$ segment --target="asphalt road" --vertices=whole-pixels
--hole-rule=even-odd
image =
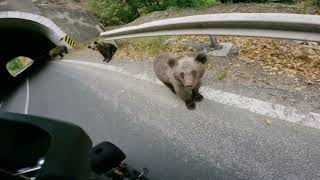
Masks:
[[[147,167],[150,171],[150,177],[154,179],[177,180],[210,179],[250,179],[254,180],[263,179],[299,180],[320,179],[320,130],[279,120],[273,119],[270,126],[264,122],[267,117],[229,106],[206,100],[197,104],[197,108],[194,112],[187,110],[182,102],[163,86],[109,71],[78,65],[60,62],[53,62],[39,75],[29,80],[29,102],[25,103],[27,98],[25,86],[14,95],[5,101],[2,106],[4,110],[56,118],[72,122],[77,124],[84,128],[93,139],[95,143],[105,140],[112,142],[121,148],[127,155],[127,162],[138,168]],[[28,104],[28,108],[23,108],[21,104]]]

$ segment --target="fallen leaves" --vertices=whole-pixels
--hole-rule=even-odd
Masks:
[[[265,122],[267,125],[271,125],[272,124],[272,120],[270,119],[266,119]]]
[[[240,48],[240,58],[249,64],[257,64],[261,65],[268,75],[285,75],[292,78],[297,77],[301,78],[305,83],[311,85],[316,84],[320,84],[320,47],[317,43],[311,42],[284,40],[265,38],[254,38],[238,37],[223,36],[219,37],[219,42],[233,42]],[[190,48],[190,44],[198,46],[194,44],[208,43],[209,39],[208,36],[175,36],[177,37],[151,38],[147,38],[136,40],[125,41],[118,51],[116,55],[118,59],[125,59],[129,58],[138,59],[152,59],[160,52],[166,51],[178,55],[193,56],[196,52],[194,49]],[[175,40],[173,44],[169,46],[165,45],[166,39],[173,39]],[[206,69],[211,69],[211,65],[207,65]],[[225,79],[222,75],[219,79]]]
[[[261,65],[268,71],[269,71],[269,75],[273,75],[277,74],[279,75],[283,74],[287,75],[291,77],[296,76],[301,76],[307,84],[314,84],[319,81],[320,77],[320,46],[316,43],[308,42],[300,43],[296,41],[284,40],[273,39],[267,38],[255,38],[233,37],[223,37],[225,36],[219,38],[221,42],[233,42],[239,47],[240,51],[240,55],[242,59],[246,60],[253,61]]]
[[[210,63],[206,63],[205,66],[207,70],[210,70],[212,68],[212,64]]]

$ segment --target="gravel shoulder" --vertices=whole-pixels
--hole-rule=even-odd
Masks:
[[[214,58],[215,65],[208,68],[204,78],[204,84],[218,90],[229,92],[273,103],[279,104],[298,109],[302,111],[320,113],[319,94],[320,90],[318,86],[312,85],[305,85],[300,89],[296,89],[293,87],[298,87],[293,79],[288,79],[287,75],[268,75],[261,66],[241,60],[240,61],[235,55],[234,57],[224,58]],[[145,72],[148,74],[153,74],[152,65],[152,60],[141,60],[137,61],[136,59],[116,59],[116,58],[107,64],[130,69],[129,67],[134,66],[140,72]],[[84,49],[73,52],[66,56],[65,59],[73,59],[96,63],[102,63],[102,57],[100,54],[89,49],[84,48]],[[223,79],[219,79],[223,71],[227,73]]]
[[[297,41],[280,40],[264,38],[230,37],[222,36],[224,37],[218,37],[220,42],[232,42],[236,47],[235,53],[228,57],[215,57],[210,59],[210,63],[207,64],[207,72],[205,78],[206,83],[209,84],[215,88],[259,99],[270,101],[274,103],[278,103],[307,111],[320,112],[320,47],[318,43]],[[110,64],[116,64],[137,63],[146,68],[151,68],[146,64],[150,64],[156,55],[164,50],[172,53],[192,56],[202,50],[210,50],[208,37],[202,36],[182,36],[176,37],[172,36],[125,40],[118,41],[119,48]],[[161,19],[192,15],[214,13],[249,12],[299,13],[297,14],[316,14],[317,10],[309,8],[302,4],[290,5],[269,3],[271,4],[243,4],[223,4],[213,7],[205,9],[192,9],[186,10],[171,8],[165,11],[154,12],[141,17],[125,26],[137,25],[142,23]],[[86,48],[87,44],[82,45],[84,46],[71,53],[67,58],[86,59],[97,61],[102,58],[100,55]],[[109,27],[106,29],[117,28],[115,27]]]

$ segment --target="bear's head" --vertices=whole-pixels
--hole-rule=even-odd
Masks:
[[[204,65],[207,61],[207,57],[205,53],[198,53],[195,58],[180,56],[182,57],[173,57],[168,60],[168,64],[171,69],[172,67],[173,74],[175,79],[182,85],[186,88],[190,89],[194,89],[201,79],[205,71]]]
[[[88,48],[93,50],[97,50],[97,45],[100,44],[96,41],[95,40],[93,44],[88,46]]]
[[[117,52],[117,47],[114,45],[110,43],[106,43],[94,41],[94,43],[88,46],[89,49],[101,51],[107,51],[111,53],[111,54],[115,54],[116,50]]]
[[[60,46],[56,46],[58,47],[62,50],[61,51],[67,54],[68,54],[68,48],[64,45],[58,45]]]

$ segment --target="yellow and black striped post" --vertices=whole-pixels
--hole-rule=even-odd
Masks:
[[[63,38],[64,40],[64,41],[68,43],[72,48],[76,47],[76,42],[73,40],[67,35]]]

